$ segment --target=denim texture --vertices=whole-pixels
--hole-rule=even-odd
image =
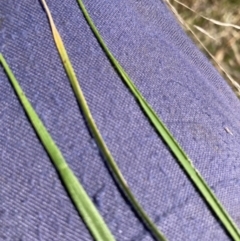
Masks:
[[[209,62],[186,35],[164,3],[159,0],[84,0],[86,7],[109,48],[122,65],[147,100],[163,120],[190,157],[193,163],[206,180],[236,222],[240,227],[240,127],[240,105],[238,100],[222,78]],[[226,241],[230,239],[165,145],[149,123],[136,102],[111,65],[89,28],[78,6],[77,1],[71,0],[47,0],[50,9],[57,27],[62,37],[80,83],[100,131],[134,194],[147,212],[170,241],[196,240],[213,241]],[[0,50],[4,55],[26,94],[61,150],[68,163],[94,201],[118,241],[149,241],[153,239],[136,216],[116,186],[88,130],[72,91],[54,44],[47,17],[38,0],[0,0]],[[53,166],[28,120],[5,74],[1,69],[0,78],[0,241],[66,241],[75,240],[88,241],[93,240],[66,193]]]

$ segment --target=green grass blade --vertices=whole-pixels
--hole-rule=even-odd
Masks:
[[[148,228],[156,239],[156,240],[161,241],[167,241],[163,234],[159,231],[157,227],[148,216],[136,199],[129,188],[126,181],[123,176],[116,163],[104,141],[91,114],[90,110],[81,89],[73,68],[70,61],[62,40],[56,28],[50,12],[45,1],[46,0],[42,0],[43,5],[47,14],[49,20],[53,35],[58,51],[71,84],[77,99],[91,131],[95,139],[97,144],[103,155],[108,165],[111,170],[114,177],[125,195],[129,201],[132,205],[136,212],[143,221]]]
[[[176,140],[165,125],[157,115],[135,86],[130,78],[120,64],[116,59],[108,48],[96,27],[89,14],[82,0],[77,0],[81,10],[85,17],[85,18],[102,48],[112,64],[124,82],[128,87],[140,105],[147,116],[149,120],[154,126],[158,133],[160,134],[174,154],[176,158],[204,198],[205,200],[210,206],[225,228],[233,239],[233,240],[238,241],[240,240],[240,235],[239,230],[237,226],[224,208],[220,203],[217,198],[212,191],[198,171],[194,168],[193,164]]]
[[[8,76],[11,83],[32,124],[42,143],[49,155],[63,182],[76,208],[96,241],[116,241],[96,208],[84,189],[81,185],[76,177],[72,171],[69,167],[57,146],[33,108],[31,104],[28,100],[7,63],[2,54],[0,54],[0,63],[3,67]]]

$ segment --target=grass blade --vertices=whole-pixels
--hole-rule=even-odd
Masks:
[[[174,14],[178,20],[182,25],[185,29],[189,31],[199,43],[206,52],[216,64],[219,68],[225,75],[236,90],[238,97],[240,96],[240,86],[238,82],[230,76],[230,75],[220,63],[217,59],[210,51],[200,39],[195,32],[183,19],[179,14],[176,8],[171,4],[169,0],[164,0]],[[180,4],[180,2],[175,0],[177,2]]]
[[[116,59],[108,48],[96,27],[89,14],[82,0],[77,0],[79,4],[81,10],[84,15],[86,20],[89,25],[102,48],[112,64],[115,68],[119,75],[127,86],[136,99],[151,123],[152,123],[158,133],[162,137],[173,153],[178,161],[202,195],[213,211],[222,223],[225,228],[233,239],[233,240],[238,241],[240,240],[240,235],[239,230],[237,226],[231,218],[227,212],[221,204],[213,192],[199,173],[194,167],[192,162],[165,125],[157,115],[151,107],[138,90],[128,75]]]
[[[84,189],[81,185],[76,177],[72,171],[69,167],[57,146],[40,119],[30,103],[24,93],[7,63],[2,54],[0,54],[0,63],[3,67],[8,76],[11,83],[32,124],[42,143],[50,157],[62,180],[76,208],[96,241],[116,241],[96,208]]]
[[[210,18],[198,13],[198,12],[191,8],[185,4],[177,0],[173,0],[176,2],[189,10],[196,14],[196,15],[201,17],[217,25],[225,27],[230,27],[234,28],[238,30],[240,30],[240,26],[238,25],[233,24],[229,23],[222,22],[214,19]]]
[[[42,0],[43,5],[48,17],[49,21],[57,48],[67,74],[77,99],[91,131],[99,148],[101,151],[115,179],[119,185],[126,197],[132,205],[138,215],[143,221],[154,237],[159,241],[167,241],[163,234],[159,231],[157,227],[148,216],[145,212],[132,193],[127,184],[127,183],[117,165],[109,150],[104,141],[91,114],[90,110],[84,96],[79,84],[73,68],[70,61],[62,40],[61,39],[60,35],[57,30],[45,0]]]

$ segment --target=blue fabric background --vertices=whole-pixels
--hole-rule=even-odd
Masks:
[[[110,49],[123,66],[142,93],[173,133],[191,158],[194,164],[207,181],[235,221],[240,227],[240,129],[240,103],[225,82],[179,26],[172,14],[160,0],[85,0],[86,7],[107,44]],[[90,30],[75,0],[47,0],[48,4],[76,71],[79,80],[98,126],[105,140],[134,193],[147,212],[170,241],[194,240],[209,240],[225,241],[230,240],[168,150],[148,122],[135,101],[110,64]],[[46,15],[38,0],[0,0],[0,50],[4,55],[24,90],[73,170],[97,205],[114,235],[120,241],[148,241],[153,240],[134,214],[115,185],[86,127],[54,45]],[[66,241],[75,240],[88,241],[92,239],[69,199],[46,153],[29,123],[19,102],[14,93],[4,72],[0,70],[0,241]],[[232,132],[233,136],[227,132],[226,127]]]

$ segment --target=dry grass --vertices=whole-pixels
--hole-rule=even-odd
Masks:
[[[170,5],[172,5],[172,10],[175,9],[184,22],[187,33],[193,38],[196,43],[206,54],[208,56],[219,71],[231,86],[236,94],[240,97],[240,44],[240,0],[221,0],[217,1],[211,0],[200,0],[196,1],[186,0],[179,0],[187,6],[184,6],[175,0],[164,0]],[[202,44],[194,38],[192,32],[198,37]],[[233,25],[225,24],[220,24],[223,23],[230,23]],[[220,22],[214,22],[214,20],[218,21]],[[201,45],[205,45],[205,48]]]

